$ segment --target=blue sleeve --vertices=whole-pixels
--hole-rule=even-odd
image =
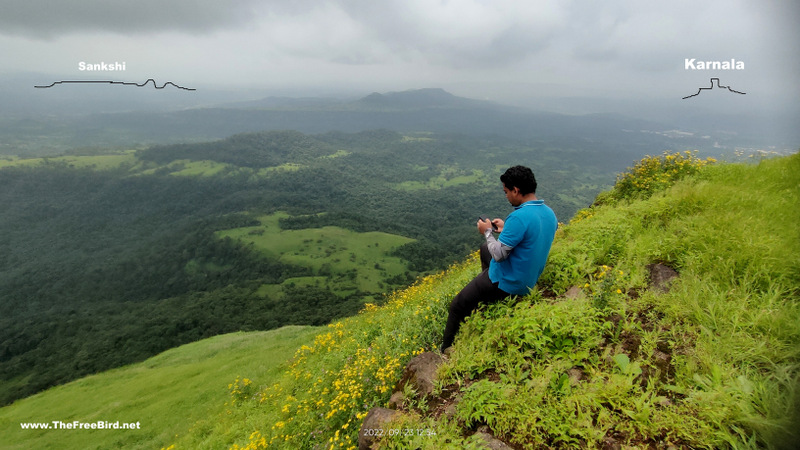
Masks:
[[[499,235],[498,240],[504,245],[511,248],[515,247],[523,240],[526,228],[520,219],[514,215],[510,215],[506,220],[504,224],[502,233]]]

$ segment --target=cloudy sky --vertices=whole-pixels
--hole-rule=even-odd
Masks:
[[[80,79],[103,79],[172,81],[199,89],[230,88],[299,93],[396,91],[438,86],[458,95],[521,104],[543,97],[569,97],[681,99],[714,77],[746,94],[750,105],[771,105],[800,98],[800,34],[797,27],[800,11],[797,1],[751,0],[664,1],[474,0],[136,0],[3,0],[0,4],[0,73],[25,72]],[[744,61],[745,70],[714,71],[686,70],[686,58],[702,61]],[[79,62],[126,62],[125,73],[88,73],[77,70]],[[56,81],[35,79],[32,84]]]

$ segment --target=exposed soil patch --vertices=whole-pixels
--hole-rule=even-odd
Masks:
[[[558,296],[553,290],[548,287],[543,287],[540,292],[544,298],[553,299],[557,298]]]
[[[486,379],[493,382],[499,382],[501,379],[499,374],[495,371],[490,369],[481,373],[477,378],[478,380],[482,379]]]
[[[656,329],[656,328],[665,316],[662,312],[656,310],[650,309],[652,310],[645,310],[637,312],[635,316],[634,321],[636,323],[645,331],[652,331]]]
[[[450,384],[450,385],[443,387],[440,395],[431,397],[428,402],[429,411],[429,415],[437,419],[443,415],[449,418],[454,418],[456,411],[456,407],[461,398],[459,394],[461,389],[457,384]]]
[[[605,450],[620,450],[624,448],[636,448],[660,450],[675,450],[689,448],[694,448],[685,442],[679,439],[675,441],[666,440],[666,436],[661,435],[648,437],[638,436],[630,436],[622,432],[615,430],[610,430],[603,439],[601,448]]]
[[[620,334],[621,342],[620,346],[623,352],[627,354],[632,361],[637,359],[639,356],[639,351],[641,344],[641,337],[637,333],[630,331],[625,331]]]

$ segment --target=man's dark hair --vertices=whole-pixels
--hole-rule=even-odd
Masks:
[[[511,190],[516,187],[523,196],[531,193],[535,193],[537,185],[534,175],[531,169],[524,166],[519,165],[509,168],[500,178],[501,181],[507,189]]]

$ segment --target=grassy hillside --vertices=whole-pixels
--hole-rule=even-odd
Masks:
[[[278,377],[285,368],[284,363],[298,347],[318,332],[318,328],[293,326],[265,332],[237,333],[218,336],[172,349],[143,362],[81,379],[22,400],[0,409],[0,449],[52,448],[57,449],[158,448],[187,433],[195,422],[204,420],[227,400],[225,384],[236,377],[253,374],[252,382],[258,383]],[[31,422],[51,423],[57,421],[68,423],[76,420],[85,423],[102,421],[123,423],[140,422],[140,429],[122,430],[51,429],[47,430],[22,429],[20,423]]]
[[[254,248],[283,263],[309,268],[318,276],[288,278],[279,284],[266,284],[261,287],[276,299],[283,299],[286,293],[283,288],[295,286],[305,280],[312,279],[314,283],[328,287],[334,292],[344,296],[358,291],[379,292],[386,289],[383,279],[401,276],[407,269],[406,263],[401,258],[391,255],[396,248],[415,240],[400,236],[376,231],[361,233],[334,226],[295,230],[281,230],[280,220],[290,218],[288,214],[279,212],[258,218],[259,225],[219,231],[216,235],[221,238],[230,238],[246,244],[252,244]]]
[[[756,165],[708,165],[686,154],[648,158],[619,179],[615,189],[599,197],[596,205],[559,230],[548,265],[535,293],[485,309],[471,316],[456,339],[454,353],[440,369],[435,401],[413,400],[402,407],[407,416],[395,425],[400,432],[381,441],[385,448],[477,448],[479,426],[516,448],[558,447],[618,448],[624,446],[719,448],[789,448],[797,430],[800,393],[800,232],[797,227],[800,189],[800,155],[764,161]],[[362,419],[370,408],[385,405],[405,363],[416,354],[437,347],[451,297],[479,270],[475,257],[440,274],[422,279],[410,288],[392,295],[384,306],[369,305],[357,316],[334,323],[295,353],[288,371],[260,386],[230,379],[230,401],[213,420],[200,421],[189,434],[177,436],[171,448],[353,448]],[[668,264],[680,273],[667,293],[649,286],[647,264]],[[569,299],[561,295],[572,285],[581,289]]]
[[[710,164],[682,154],[648,158],[619,178],[615,187],[558,232],[547,268],[533,293],[473,313],[457,337],[452,355],[441,368],[433,400],[410,399],[401,408],[406,416],[386,429],[399,431],[382,439],[383,448],[480,448],[479,427],[516,448],[615,448],[633,446],[660,448],[793,448],[800,419],[800,232],[797,226],[800,198],[800,155],[763,161],[755,165]],[[479,265],[475,256],[389,296],[381,307],[369,303],[360,314],[320,328],[282,329],[275,332],[223,336],[176,349],[140,364],[77,381],[0,409],[0,426],[3,448],[104,448],[118,446],[148,448],[354,448],[362,418],[371,407],[386,405],[405,364],[415,355],[438,346],[451,297],[477,273]],[[143,431],[21,430],[19,422],[73,421],[141,421]],[[650,286],[648,264],[668,264],[680,273],[666,293]]]

